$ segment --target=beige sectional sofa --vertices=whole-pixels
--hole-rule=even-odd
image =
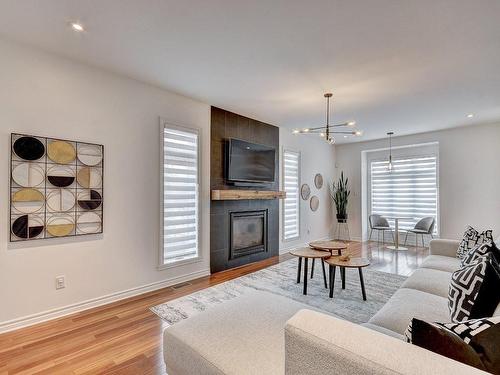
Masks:
[[[459,242],[448,240],[432,240],[430,246],[430,256],[425,259],[421,267],[412,274],[381,310],[362,326],[347,322],[317,311],[312,311],[310,307],[286,298],[263,292],[255,292],[234,299],[167,328],[164,333],[164,357],[168,375],[223,374],[243,375],[248,374],[326,374],[486,374],[481,371],[405,342],[401,339],[412,317],[430,321],[446,322],[450,320],[447,304],[448,285],[453,271],[459,267],[459,260],[455,257]],[[494,315],[500,315],[498,307]]]

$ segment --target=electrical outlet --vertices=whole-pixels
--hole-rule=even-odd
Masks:
[[[55,286],[57,290],[65,288],[65,276],[59,276],[57,277],[56,278],[56,286]]]

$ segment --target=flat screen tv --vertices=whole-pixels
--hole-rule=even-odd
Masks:
[[[227,174],[227,180],[231,182],[269,183],[275,182],[275,148],[267,146],[248,142],[236,139],[229,139],[227,153],[228,157]]]

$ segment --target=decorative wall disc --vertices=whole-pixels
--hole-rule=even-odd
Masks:
[[[57,237],[61,237],[70,235],[74,230],[75,226],[73,218],[70,216],[52,216],[47,221],[47,232],[52,236]]]
[[[81,192],[78,196],[78,204],[82,209],[87,210],[94,210],[98,208],[101,204],[102,202],[102,198],[99,192],[91,189],[92,190],[88,190]]]
[[[64,141],[55,140],[48,143],[47,150],[48,157],[53,161],[60,164],[67,164],[75,160],[76,154],[75,148],[71,143]]]
[[[67,189],[56,189],[51,191],[47,195],[47,205],[50,210],[58,212],[63,212],[71,210],[75,205],[75,196],[71,190]]]
[[[13,147],[15,154],[19,157],[23,159],[32,161],[37,160],[43,157],[45,153],[45,147],[43,143],[38,139],[34,137],[22,136],[15,141]]]
[[[44,204],[44,195],[38,190],[30,188],[25,188],[15,192],[12,196],[12,205],[18,212],[27,214],[32,213],[38,212],[43,208]]]
[[[77,180],[80,185],[85,188],[97,188],[101,187],[102,177],[99,169],[87,167],[84,167],[78,171],[77,176]]]
[[[301,187],[301,198],[304,200],[308,200],[311,192],[310,188],[308,184],[303,184]]]
[[[40,185],[44,182],[45,176],[44,168],[39,164],[27,162],[23,162],[14,167],[12,171],[12,178],[14,182],[23,187],[35,187]]]
[[[77,227],[80,232],[85,234],[98,233],[101,231],[102,225],[102,218],[97,213],[93,212],[86,212],[79,216],[77,220]]]
[[[313,212],[317,211],[317,210],[319,206],[319,198],[316,196],[312,196],[310,200],[310,207]]]
[[[102,160],[102,148],[100,145],[86,144],[78,144],[78,150],[77,155],[80,162],[88,166],[95,166],[99,164]]]
[[[59,187],[68,187],[74,182],[75,178],[75,172],[74,167],[67,166],[63,165],[55,165],[48,170],[47,174],[47,178],[48,182],[54,186]]]
[[[38,217],[32,217],[27,215],[23,215],[14,220],[11,230],[14,235],[22,239],[35,238],[41,234],[44,228],[43,219]]]
[[[323,178],[321,174],[319,173],[315,175],[314,182],[317,189],[321,189],[323,185]]]

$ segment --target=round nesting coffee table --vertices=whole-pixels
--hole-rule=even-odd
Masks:
[[[340,260],[340,256],[333,256],[324,260],[329,266],[329,272],[330,286],[329,297],[333,298],[336,267],[340,267],[342,284],[342,289],[345,289],[345,268],[356,268],[358,269],[363,298],[366,302],[366,295],[363,276],[362,269],[363,268],[370,265],[369,259],[365,258],[351,258],[345,261]]]
[[[303,294],[307,295],[308,264],[308,259],[321,259],[328,258],[332,255],[326,251],[315,250],[308,247],[304,247],[290,251],[291,255],[298,257],[298,262],[297,283],[300,283],[300,277],[302,264],[302,260],[304,257],[304,263],[303,286]],[[324,263],[325,262],[321,261],[323,273],[324,284],[326,289],[328,287],[327,282],[325,268]]]
[[[345,243],[337,241],[331,240],[324,240],[320,241],[316,241],[309,243],[310,247],[317,250],[328,251],[334,256],[333,252],[336,251],[337,255],[342,255],[342,251],[347,249],[348,245]]]

